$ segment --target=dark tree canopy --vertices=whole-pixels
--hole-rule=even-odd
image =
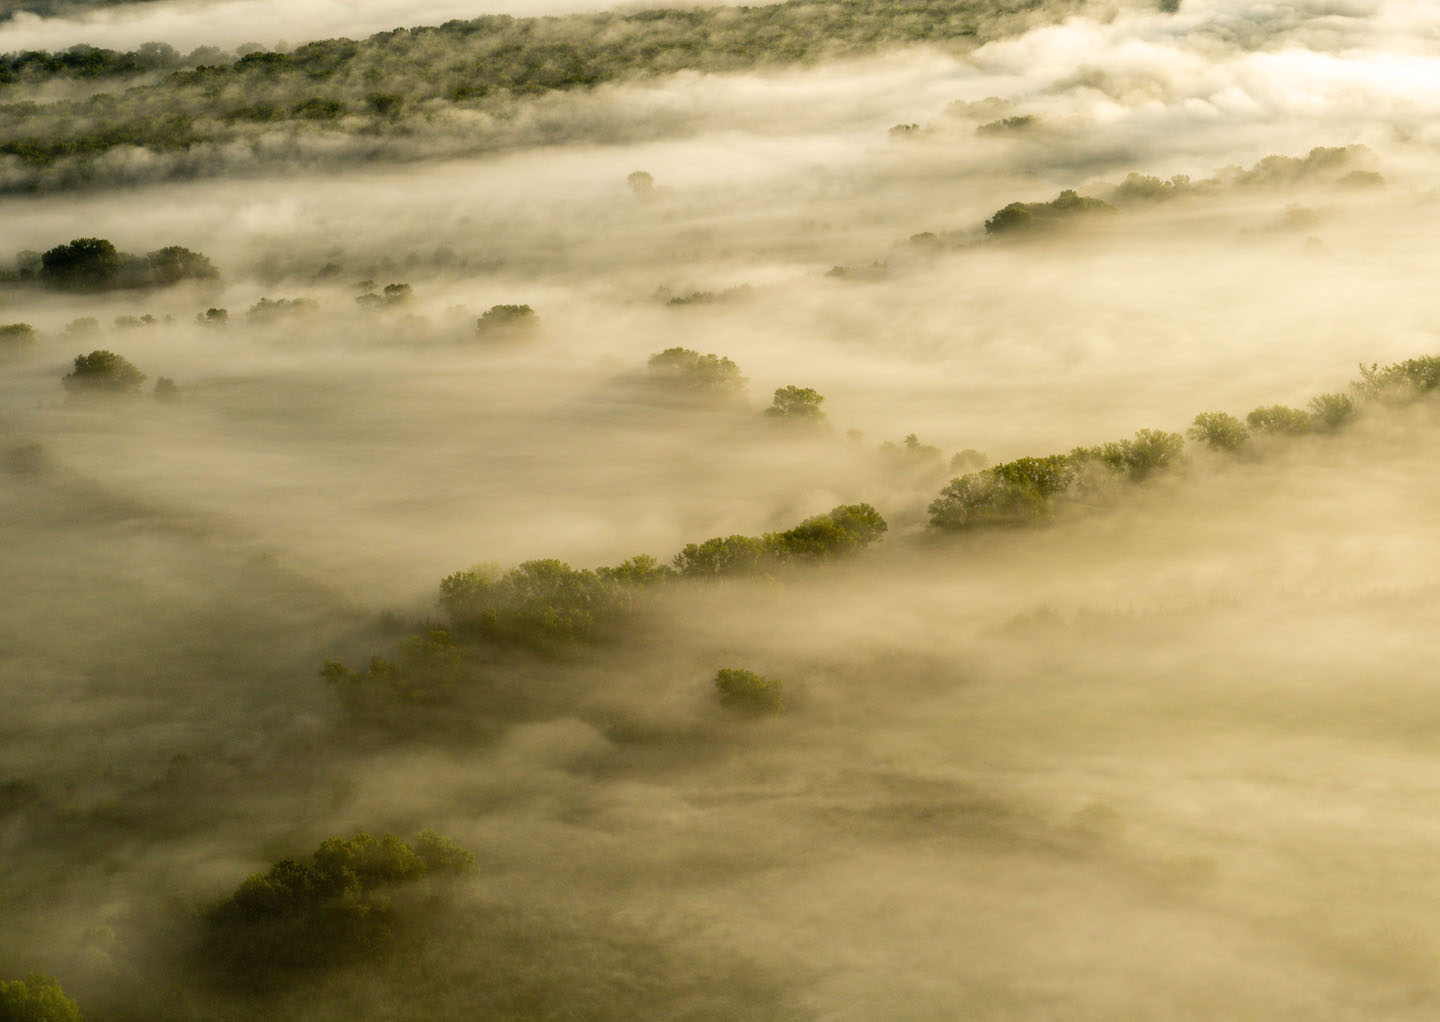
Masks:
[[[717,671],[714,682],[721,705],[734,712],[750,715],[764,715],[778,713],[784,708],[783,684],[780,680],[766,677],[745,669],[728,668]]]
[[[824,396],[812,388],[806,388],[791,385],[776,389],[774,393],[772,406],[766,409],[765,414],[770,417],[781,421],[819,425],[828,421],[821,407],[825,400]]]
[[[95,350],[86,355],[79,355],[74,358],[74,370],[63,378],[62,383],[71,393],[112,393],[117,394],[138,393],[147,375],[121,356],[106,350]]]
[[[744,391],[747,380],[733,360],[712,353],[704,354],[682,347],[672,347],[652,356],[647,363],[651,378],[692,394],[717,397],[736,396]]]
[[[118,285],[124,264],[122,256],[110,241],[98,238],[80,238],[43,252],[40,279],[46,286],[66,290],[91,291],[107,289]]]

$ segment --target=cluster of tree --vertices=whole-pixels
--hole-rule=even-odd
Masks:
[[[124,395],[131,396],[140,394],[147,375],[123,357],[107,350],[96,350],[74,358],[72,371],[62,377],[62,386],[74,396]],[[174,403],[180,399],[180,388],[170,377],[160,376],[154,385],[153,398],[163,403]]]
[[[319,308],[316,300],[303,298],[285,299],[273,299],[264,296],[246,311],[246,321],[253,323],[261,323],[289,317],[294,315],[312,312]],[[209,309],[204,315],[204,325],[221,325],[228,321],[228,311],[221,309]]]
[[[0,86],[26,82],[38,82],[50,78],[91,79],[140,75],[197,65],[209,57],[222,55],[221,51],[205,48],[195,51],[188,57],[183,57],[174,47],[162,42],[146,42],[132,51],[117,51],[83,44],[74,45],[63,51],[21,51],[0,55]]]
[[[720,704],[733,712],[751,716],[768,715],[778,713],[784,708],[784,684],[778,679],[770,678],[745,669],[728,668],[717,671],[714,682]]]
[[[77,1003],[68,997],[55,979],[32,971],[24,980],[0,981],[0,1022],[81,1022],[82,1016]]]
[[[716,292],[710,291],[693,291],[678,295],[672,295],[663,289],[661,293],[668,307],[682,307],[694,305],[722,303],[739,299],[749,295],[752,289],[749,285],[742,284]]]
[[[785,531],[754,536],[736,535],[713,538],[697,544],[687,544],[673,559],[674,569],[684,578],[710,579],[759,573],[792,564],[813,564],[847,556],[865,548],[881,538],[889,527],[883,517],[870,504],[841,505],[822,515],[812,517]]]
[[[985,222],[986,233],[991,236],[1015,234],[1053,227],[1081,216],[1104,212],[1113,212],[1113,207],[1103,200],[1091,197],[1081,196],[1073,190],[1063,190],[1053,201],[1040,203],[1011,203],[999,210]]]
[[[367,290],[356,298],[356,303],[363,308],[392,307],[408,303],[413,299],[413,291],[409,283],[392,283],[385,286],[381,292]]]
[[[1369,149],[1361,144],[1341,147],[1315,147],[1305,157],[1267,156],[1248,169],[1236,166],[1226,168],[1212,177],[1196,181],[1184,174],[1165,179],[1155,176],[1132,173],[1110,191],[1109,200],[1117,204],[1162,201],[1179,197],[1211,195],[1233,188],[1276,188],[1320,184],[1336,184],[1348,187],[1384,185],[1383,176],[1366,166],[1372,157]]]
[[[32,172],[14,178],[23,188],[81,183],[98,156],[116,147],[136,147],[163,154],[253,142],[255,158],[276,158],[258,139],[281,125],[295,131],[342,121],[358,133],[404,135],[413,119],[441,123],[435,111],[454,104],[499,113],[512,107],[516,99],[556,90],[587,89],[624,78],[686,71],[721,72],[863,54],[885,47],[926,44],[966,49],[1084,7],[1089,0],[984,0],[959,6],[917,0],[791,0],[773,5],[586,13],[561,17],[521,18],[499,15],[380,33],[360,41],[342,38],[312,42],[288,52],[252,51],[231,62],[220,51],[183,58],[180,63],[200,63],[85,99],[0,105],[0,154],[9,154]],[[176,58],[166,48],[144,47],[130,55],[84,47],[61,54],[26,53],[6,57],[9,79],[36,82],[48,75],[100,77],[133,74],[150,75]],[[176,171],[213,172],[212,160],[187,163],[170,161]],[[385,151],[403,159],[414,147],[399,145]],[[72,165],[71,173],[44,173],[56,164]],[[467,134],[456,128],[456,149],[465,149]],[[470,149],[485,145],[469,132]],[[1133,0],[1137,6],[1153,6],[1153,0]]]
[[[1017,115],[1003,118],[980,125],[976,130],[977,135],[988,136],[1003,135],[1026,131],[1032,128],[1038,123],[1038,119],[1033,115]]]
[[[17,269],[12,278],[19,281],[33,280],[49,288],[71,291],[97,291],[170,286],[186,280],[209,280],[218,277],[218,272],[208,258],[201,254],[180,246],[168,246],[139,256],[119,251],[109,240],[98,238],[80,238],[53,248],[36,257],[33,253],[22,253],[17,259]]]
[[[476,333],[482,336],[504,339],[524,336],[536,330],[539,325],[539,317],[528,304],[498,304],[487,309],[476,321]]]
[[[670,390],[682,392],[699,397],[730,398],[742,395],[748,381],[734,361],[713,353],[702,354],[694,350],[681,347],[672,347],[654,355],[648,360],[647,367],[650,378]]]
[[[6,324],[0,324],[0,359],[12,359],[21,357],[33,350],[37,339],[36,332],[31,324],[22,322]]]
[[[932,527],[951,530],[988,526],[1028,524],[1048,519],[1063,501],[1092,496],[1096,486],[1111,482],[1139,483],[1183,460],[1184,439],[1178,434],[1142,429],[1134,438],[1091,447],[1076,447],[1070,454],[1023,458],[952,478],[928,508]],[[1289,438],[1338,432],[1352,422],[1363,408],[1349,393],[1323,393],[1311,399],[1305,409],[1276,405],[1256,407],[1242,420],[1224,411],[1197,414],[1187,432],[1190,439],[1212,451],[1233,453],[1246,449],[1253,437]],[[1424,356],[1392,364],[1364,366],[1350,390],[1361,400],[1394,407],[1420,400],[1440,388],[1440,356]]]
[[[263,985],[278,972],[353,961],[382,949],[402,923],[409,900],[424,900],[430,878],[459,875],[474,869],[474,854],[433,831],[425,831],[410,844],[389,833],[378,839],[364,832],[349,838],[331,838],[305,859],[285,859],[243,881],[231,895],[205,912],[205,934],[199,953],[204,966],[247,985]]]

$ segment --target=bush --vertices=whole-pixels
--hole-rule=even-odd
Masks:
[[[784,707],[783,684],[780,680],[764,677],[747,669],[720,669],[715,676],[714,682],[721,705],[733,711],[750,715],[765,715],[779,713]]]
[[[116,394],[139,393],[146,375],[121,356],[105,350],[96,350],[88,354],[74,357],[74,370],[61,380],[65,388],[73,394],[98,393]]]

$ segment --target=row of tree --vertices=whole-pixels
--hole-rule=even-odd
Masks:
[[[142,256],[120,251],[110,240],[92,237],[75,239],[41,253],[21,252],[16,260],[16,268],[8,277],[17,282],[34,282],[56,290],[88,292],[170,286],[188,280],[214,280],[220,275],[207,256],[174,244],[149,252]]]
[[[1138,483],[1183,461],[1185,440],[1180,434],[1142,429],[1133,438],[1090,447],[1078,447],[1067,454],[1021,458],[952,479],[928,507],[931,526],[944,530],[962,530],[988,526],[1030,524],[1050,518],[1062,503],[1084,503],[1109,492],[1119,483]],[[1328,393],[1315,396],[1304,409],[1278,405],[1257,407],[1242,420],[1226,412],[1199,413],[1187,431],[1190,440],[1212,451],[1233,454],[1246,449],[1258,437],[1284,438],[1333,433],[1352,423],[1366,402],[1392,407],[1411,403],[1440,388],[1440,356],[1425,356],[1388,365],[1361,367],[1361,377],[1351,385],[1352,394]]]

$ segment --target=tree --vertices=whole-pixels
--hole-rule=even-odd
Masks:
[[[721,705],[732,711],[749,715],[765,715],[779,713],[784,707],[783,682],[757,674],[748,670],[731,668],[718,670],[714,682]]]
[[[80,238],[48,250],[41,257],[40,279],[46,286],[67,290],[88,291],[105,289],[117,285],[123,266],[122,256],[110,241],[98,238]]]
[[[27,323],[0,324],[0,359],[17,358],[32,351],[36,342],[36,333],[33,326]]]
[[[150,270],[151,283],[161,286],[169,286],[187,279],[203,280],[217,278],[219,273],[207,257],[180,246],[168,246],[146,254],[145,258]]]
[[[647,367],[651,378],[694,394],[718,397],[734,397],[744,392],[747,380],[733,360],[711,353],[702,355],[696,351],[681,347],[672,347],[654,355],[648,360]]]
[[[156,381],[153,391],[153,396],[156,401],[163,403],[177,403],[180,399],[180,388],[170,377],[160,376]]]
[[[0,981],[0,1022],[81,1022],[82,1016],[77,1003],[65,995],[57,981],[38,972],[32,972],[23,980]]]
[[[88,354],[74,357],[74,370],[61,380],[66,389],[74,394],[91,393],[109,393],[113,394],[138,393],[147,376],[122,356],[103,350],[96,350]]]
[[[811,388],[803,388],[791,385],[777,389],[774,393],[772,406],[766,409],[765,415],[774,419],[782,421],[815,425],[826,424],[828,420],[821,407],[826,398]]]
[[[1248,413],[1246,421],[1252,432],[1285,435],[1302,435],[1312,431],[1313,423],[1310,414],[1302,410],[1280,405],[1258,407]]]
[[[645,171],[634,171],[627,176],[627,184],[635,195],[642,198],[646,198],[652,194],[655,186],[653,176]]]
[[[531,332],[539,326],[539,317],[528,304],[502,304],[493,306],[483,313],[476,323],[477,333],[481,335],[502,336],[517,336]]]
[[[1389,405],[1400,405],[1410,402],[1440,387],[1440,354],[1411,359],[1382,367],[1376,364],[1360,367],[1361,379],[1353,384],[1354,389],[1363,397]]]
[[[1140,482],[1155,472],[1171,466],[1182,457],[1184,440],[1180,435],[1156,430],[1139,430],[1133,439],[1109,442],[1095,447],[1078,447],[1071,454],[1077,462],[1089,459],[1100,461],[1133,482]]]
[[[1235,451],[1249,439],[1249,433],[1244,423],[1234,416],[1223,412],[1198,413],[1188,433],[1191,439],[1205,444],[1209,449],[1219,451]]]
[[[888,529],[887,522],[870,504],[841,505],[824,515],[813,517],[784,532],[765,535],[764,541],[769,553],[778,560],[815,563],[846,555],[862,549],[879,539]]]
[[[1315,427],[1322,432],[1333,432],[1348,423],[1356,413],[1355,405],[1348,395],[1337,393],[1317,395],[1308,404]]]
[[[1053,512],[1056,499],[1075,482],[1076,472],[1072,459],[1064,454],[1041,458],[1029,457],[1002,464],[952,480],[928,508],[932,526],[945,529],[966,529],[979,526],[1028,524],[1046,518]]]
[[[765,542],[758,538],[736,534],[726,537],[716,537],[699,544],[688,544],[674,558],[674,566],[684,576],[694,578],[710,578],[751,573],[759,569],[765,560],[768,552]]]

